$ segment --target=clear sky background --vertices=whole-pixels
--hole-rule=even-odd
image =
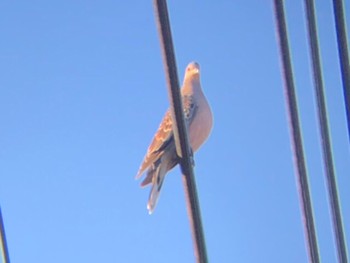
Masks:
[[[12,263],[31,262],[39,263],[74,262],[194,262],[193,250],[180,171],[176,167],[167,178],[155,213],[149,217],[146,207],[149,189],[141,189],[134,178],[148,146],[168,106],[168,100],[161,54],[152,1],[53,1],[35,0],[31,1],[1,1],[0,6],[0,200],[5,223],[10,254]],[[180,82],[186,66],[193,59],[201,64],[203,89],[211,104],[215,119],[211,137],[195,156],[195,171],[210,262],[308,262],[292,158],[276,37],[272,1],[231,1],[168,1]],[[288,25],[309,176],[321,258],[323,262],[336,262],[336,258],[324,177],[314,95],[310,70],[303,1],[286,1]],[[321,0],[316,3],[326,93],[339,191],[348,243],[350,235],[350,155],[336,45],[331,0]]]

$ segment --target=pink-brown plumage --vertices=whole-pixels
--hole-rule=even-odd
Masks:
[[[152,213],[156,205],[164,178],[167,172],[173,168],[178,162],[172,128],[172,121],[169,109],[165,115],[149,147],[137,174],[135,178],[140,178],[147,169],[147,174],[141,185],[143,187],[152,183],[152,187],[147,207],[150,213]],[[209,136],[213,123],[212,113],[209,105],[201,88],[200,81],[200,69],[198,63],[192,62],[186,68],[183,86],[181,91],[183,103],[185,119],[188,126],[189,139],[193,152],[197,151]]]

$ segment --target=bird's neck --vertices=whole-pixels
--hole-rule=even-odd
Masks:
[[[198,79],[188,78],[190,79],[185,79],[183,83],[183,87],[182,92],[183,94],[192,95],[194,92],[194,90],[199,91],[201,91],[200,80]]]

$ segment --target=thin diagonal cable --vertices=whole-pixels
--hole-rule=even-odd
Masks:
[[[342,0],[333,0],[333,5],[335,22],[337,39],[339,60],[340,61],[342,81],[343,85],[343,89],[345,104],[347,119],[348,135],[350,141],[350,73],[349,56],[347,44],[346,24],[345,21],[344,5]]]
[[[279,44],[280,53],[283,75],[286,101],[288,108],[289,125],[291,134],[291,141],[293,152],[298,189],[299,196],[302,213],[305,234],[309,259],[310,262],[316,263],[320,262],[315,228],[312,209],[306,166],[303,149],[302,138],[298,113],[298,109],[293,77],[292,67],[290,55],[285,16],[284,11],[283,0],[274,0],[274,7],[277,30],[277,36]]]
[[[167,5],[165,0],[155,0],[154,3],[156,13],[158,29],[160,37],[166,75],[169,98],[171,106],[171,110],[173,123],[173,128],[177,152],[180,159],[180,164],[183,175],[183,179],[186,196],[187,207],[194,245],[194,252],[197,263],[208,263],[204,235],[202,224],[199,204],[192,163],[192,157],[188,137],[187,130],[184,119],[182,102],[179,89],[179,83],[177,74],[175,57],[172,39]]]
[[[335,171],[334,167],[330,135],[328,124],[327,112],[326,105],[323,82],[319,48],[317,36],[317,30],[314,0],[305,0],[305,8],[307,21],[309,44],[311,53],[314,82],[315,93],[317,101],[317,106],[323,153],[324,166],[327,184],[332,217],[333,222],[333,226],[339,262],[344,263],[348,262],[347,257],[346,245],[339,200],[338,195]]]
[[[5,263],[10,263],[10,261],[7,244],[6,239],[5,231],[2,214],[1,210],[1,206],[0,208],[0,240],[1,246],[2,258],[2,262]]]

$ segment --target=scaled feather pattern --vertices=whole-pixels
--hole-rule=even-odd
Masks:
[[[165,176],[173,167],[177,165],[179,161],[176,150],[173,132],[173,124],[170,111],[169,109],[165,115],[149,147],[142,163],[136,176],[137,180],[148,170],[145,178],[140,185],[144,187],[151,184],[152,186],[147,205],[148,210],[150,214],[153,212],[157,203],[161,189]],[[200,67],[198,63],[192,62],[186,67],[184,80],[181,91],[185,121],[188,127],[189,141],[193,152],[197,151],[200,147],[207,139],[211,131],[213,123],[213,116],[208,102],[202,90],[200,82]]]

